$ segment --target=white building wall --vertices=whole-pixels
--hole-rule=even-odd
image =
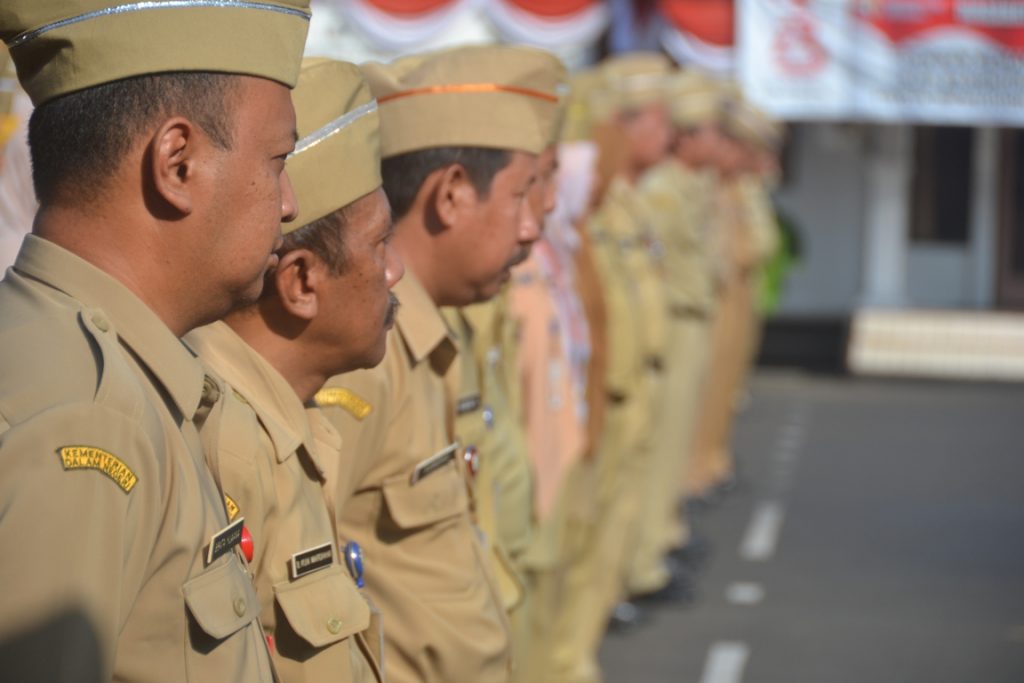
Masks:
[[[801,125],[793,140],[791,177],[778,196],[779,207],[797,223],[803,243],[803,261],[790,272],[779,313],[783,315],[846,315],[862,307],[972,309],[988,309],[994,306],[998,176],[998,132],[981,128],[976,136],[973,186],[963,190],[971,193],[970,238],[965,246],[915,243],[909,237],[911,179],[913,171],[912,129],[907,127],[817,123]]]
[[[861,289],[862,229],[864,222],[864,128],[853,125],[821,124],[802,124],[792,140],[790,176],[778,196],[779,206],[797,224],[803,247],[802,261],[794,267],[786,284],[780,313],[790,315],[844,315],[856,308]]]

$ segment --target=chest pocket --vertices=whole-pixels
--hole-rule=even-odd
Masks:
[[[390,478],[383,483],[383,494],[391,517],[397,526],[405,530],[428,526],[456,516],[468,510],[468,500],[465,484],[457,469],[456,460],[453,460],[437,470],[411,484],[411,473]]]
[[[342,640],[366,630],[370,625],[370,610],[364,598],[340,566],[334,565],[295,582],[282,582],[273,587],[276,601],[294,634],[315,648],[320,648]],[[287,648],[286,635],[279,627],[277,635],[278,647],[283,650]]]
[[[184,599],[193,618],[204,633],[216,640],[225,639],[257,618],[260,608],[251,580],[234,557],[220,558],[223,563],[187,581],[183,586]]]

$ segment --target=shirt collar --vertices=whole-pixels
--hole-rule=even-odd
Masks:
[[[204,361],[238,393],[254,410],[274,445],[278,462],[283,462],[292,456],[300,447],[304,447],[322,477],[323,469],[318,459],[315,439],[302,402],[286,379],[262,356],[225,323],[217,322],[193,331],[186,336],[186,340]]]
[[[396,325],[413,359],[417,364],[433,355],[444,356],[442,364],[448,364],[453,360],[457,346],[454,335],[442,316],[441,312],[414,275],[407,270],[405,276],[392,288],[401,303],[396,318]]]
[[[120,340],[164,387],[167,393],[185,418],[192,419],[198,408],[203,390],[204,374],[201,365],[189,350],[148,306],[120,282],[88,262],[54,243],[34,235],[27,235],[14,266],[15,270],[63,292],[90,308],[98,315],[106,319]]]

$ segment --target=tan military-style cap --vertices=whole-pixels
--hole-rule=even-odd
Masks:
[[[598,69],[593,68],[573,73],[569,81],[569,93],[565,106],[565,120],[561,133],[561,140],[569,142],[591,139],[593,126],[597,121],[595,109],[600,90],[605,87],[604,76]]]
[[[468,46],[402,58],[388,64],[368,63],[361,66],[380,107],[381,125],[381,153],[384,158],[418,150],[441,147],[477,147],[517,150],[538,155],[550,142],[558,119],[559,85],[566,80],[564,66],[550,53],[533,48],[514,46]]]
[[[288,233],[341,209],[381,186],[378,106],[356,65],[323,58],[312,58],[303,61],[297,85],[292,95],[296,113],[299,138],[294,152],[288,158],[286,167],[300,208],[296,220],[283,225],[283,232]]]
[[[663,54],[651,52],[635,52],[614,56],[604,61],[599,68],[605,79],[612,106],[615,110],[621,111],[643,107],[649,104],[666,101],[666,79],[673,71],[672,62]]]
[[[295,84],[309,22],[309,0],[152,0],[115,2],[111,0],[64,0],[60,2],[33,0],[4,0],[0,16],[0,37],[7,45],[16,64],[21,83],[37,106],[58,96],[129,77],[163,72],[208,71],[258,76],[278,81],[290,87]]]
[[[781,146],[783,138],[783,126],[746,100],[738,98],[729,100],[723,111],[722,125],[725,132],[732,137],[752,145],[761,147],[771,150],[776,150]]]
[[[674,124],[682,128],[692,128],[719,121],[728,97],[721,84],[712,78],[693,71],[685,71],[673,75],[668,79],[667,87],[670,113]]]
[[[548,146],[555,145],[562,139],[563,131],[566,126],[571,94],[568,74],[560,62],[559,64],[562,68],[562,77],[556,87],[558,99],[556,112],[550,128],[547,140]]]

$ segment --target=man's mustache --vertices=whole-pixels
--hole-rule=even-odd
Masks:
[[[385,318],[384,324],[388,327],[393,325],[398,310],[401,304],[397,296],[393,293],[389,292],[389,306]]]
[[[531,252],[531,244],[526,246],[523,246],[509,262],[507,268],[514,268],[527,260]]]

